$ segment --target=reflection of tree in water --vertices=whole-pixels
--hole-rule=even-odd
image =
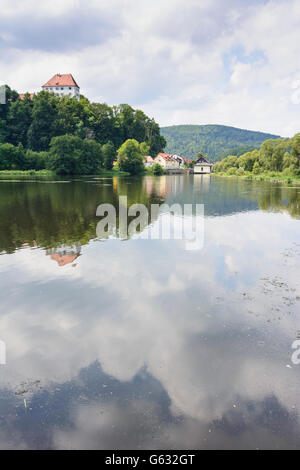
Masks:
[[[25,244],[50,249],[64,245],[71,246],[78,243],[84,245],[97,237],[96,230],[99,219],[96,215],[96,210],[99,205],[105,203],[111,204],[116,208],[118,225],[119,196],[127,196],[127,207],[137,203],[146,205],[150,215],[150,204],[161,204],[165,202],[170,205],[175,204],[205,204],[205,216],[219,216],[252,210],[286,211],[293,217],[300,218],[300,188],[284,187],[267,182],[237,180],[185,175],[173,175],[175,176],[123,178],[92,178],[64,183],[54,182],[50,183],[40,182],[0,183],[0,251],[11,253]]]
[[[161,200],[155,189],[150,194],[142,178],[115,178],[94,180],[92,179],[67,183],[13,183],[2,183],[0,187],[0,218],[1,222],[0,239],[0,251],[11,253],[27,244],[27,246],[38,246],[49,249],[64,245],[69,246],[79,243],[83,246],[96,237],[96,227],[99,220],[96,216],[96,208],[103,203],[113,204],[118,211],[119,195],[127,195],[129,206],[135,203],[141,203],[148,206]]]
[[[271,191],[267,191],[262,193],[258,195],[258,201],[260,210],[275,212],[287,212],[291,217],[296,218],[300,218],[300,188],[286,187],[288,188],[273,186]]]

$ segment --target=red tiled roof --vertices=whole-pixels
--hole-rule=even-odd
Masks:
[[[72,254],[67,255],[53,254],[49,257],[51,257],[51,259],[57,262],[59,266],[64,266],[68,264],[72,263],[77,259],[78,255],[70,255]]]
[[[79,87],[73,77],[72,74],[56,74],[42,87],[47,87],[66,86],[75,86],[79,88]]]
[[[163,153],[159,153],[156,158],[160,156],[166,160],[167,161],[169,161],[173,159],[173,155],[171,154]]]
[[[35,94],[34,93],[30,93],[26,92],[28,93],[23,93],[19,94],[19,98],[22,100],[24,100],[26,94],[29,94],[30,99],[34,99],[33,98]]]
[[[144,159],[145,159],[147,163],[153,163],[154,160],[153,159],[151,156],[145,156]]]

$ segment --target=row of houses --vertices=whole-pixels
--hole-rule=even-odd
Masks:
[[[189,160],[182,156],[177,155],[173,154],[163,153],[159,153],[154,159],[150,156],[146,156],[144,161],[146,167],[152,167],[156,163],[157,163],[167,170],[177,169],[181,168],[186,164],[192,163],[194,160]],[[213,163],[209,162],[208,160],[201,156],[195,163],[194,167],[194,173],[204,174],[212,172]]]
[[[145,159],[145,166],[148,167],[152,167],[153,164],[156,163],[160,164],[164,169],[177,169],[184,166],[184,164],[190,163],[191,161],[182,156],[165,153],[159,153],[154,159],[150,156],[146,156]]]

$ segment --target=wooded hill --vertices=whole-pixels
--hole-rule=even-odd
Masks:
[[[266,140],[280,138],[277,135],[246,130],[233,127],[218,125],[177,125],[179,126],[161,127],[161,135],[165,137],[167,144],[164,152],[177,154],[185,156],[190,159],[195,158],[200,151],[207,155],[213,161],[217,161],[229,155],[234,155],[239,156],[249,151],[259,148],[262,143]]]

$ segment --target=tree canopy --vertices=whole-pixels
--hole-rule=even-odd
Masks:
[[[262,143],[261,147],[250,152],[247,152],[239,157],[235,156],[228,156],[222,160],[219,164],[214,165],[214,172],[225,172],[232,175],[237,174],[237,175],[249,172],[257,175],[268,172],[275,172],[282,173],[288,176],[300,176],[300,132],[290,139],[270,139]]]
[[[117,150],[127,139],[136,139],[139,143],[146,142],[149,146],[149,154],[154,156],[163,149],[166,143],[160,132],[158,124],[141,110],[136,110],[127,104],[111,107],[104,103],[92,103],[86,98],[81,96],[79,101],[65,96],[61,97],[46,91],[41,91],[31,99],[28,93],[24,99],[20,99],[18,93],[6,86],[7,94],[6,104],[0,106],[0,143],[9,143],[15,145],[22,143],[25,149],[36,151],[48,151],[52,137],[71,135],[85,139],[92,139],[101,145],[111,142]]]
[[[144,169],[143,156],[144,143],[140,144],[134,139],[129,139],[118,149],[118,161],[119,169],[134,175],[141,173]]]

